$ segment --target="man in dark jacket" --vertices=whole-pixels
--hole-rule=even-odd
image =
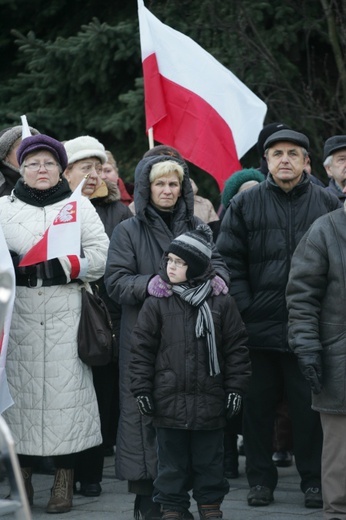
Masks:
[[[324,147],[324,153],[323,164],[328,176],[330,179],[328,187],[326,189],[337,196],[342,202],[346,199],[346,135],[337,135],[326,140]]]
[[[135,400],[130,390],[130,381],[128,369],[130,358],[130,338],[140,309],[148,295],[148,284],[158,271],[163,253],[166,251],[173,238],[185,232],[196,228],[202,221],[193,215],[194,209],[193,193],[186,164],[178,158],[168,155],[160,155],[143,158],[137,166],[135,174],[135,187],[134,198],[136,213],[134,217],[120,223],[115,229],[111,238],[105,276],[105,283],[109,296],[122,306],[119,349],[120,411],[116,449],[116,475],[120,480],[129,480],[129,491],[136,494],[135,510],[140,512],[144,520],[160,518],[160,512],[151,501],[153,482],[157,472],[156,442],[155,431],[150,418],[143,418],[138,411]],[[212,280],[213,284],[221,286],[229,283],[229,272],[224,262],[213,245],[212,265],[219,276]],[[152,174],[154,170],[160,174],[153,179]]]
[[[289,314],[289,344],[297,356],[300,369],[310,385],[312,392],[312,407],[319,412],[323,430],[322,479],[324,518],[332,520],[346,518],[345,458],[346,448],[346,398],[345,375],[346,353],[346,313],[345,298],[346,218],[345,207],[320,218],[314,223],[299,244],[294,254],[287,289],[287,302]]]
[[[244,444],[247,461],[247,476],[250,487],[248,503],[253,506],[264,506],[273,501],[273,492],[277,484],[278,474],[272,459],[272,440],[275,410],[281,395],[286,391],[294,432],[294,451],[297,468],[301,477],[301,489],[305,495],[305,507],[322,507],[320,465],[322,433],[318,414],[311,410],[311,399],[309,387],[299,370],[296,358],[289,349],[287,338],[287,315],[285,292],[292,255],[301,238],[311,225],[318,217],[335,209],[340,205],[338,199],[324,189],[311,183],[304,170],[308,155],[309,139],[304,135],[287,128],[273,134],[265,141],[265,147],[269,173],[266,181],[234,197],[224,217],[217,243],[218,248],[232,272],[231,293],[235,298],[249,335],[248,345],[252,364],[252,378],[249,391],[244,401],[244,422],[243,426]]]

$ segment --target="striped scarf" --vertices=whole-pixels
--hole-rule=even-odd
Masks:
[[[193,306],[198,307],[198,312],[195,330],[196,336],[198,338],[206,336],[209,354],[209,374],[213,377],[220,373],[220,369],[218,361],[216,345],[214,324],[210,308],[206,300],[212,289],[211,290],[210,280],[207,281],[196,287],[190,287],[182,285],[172,285],[172,290],[176,293],[185,301]]]

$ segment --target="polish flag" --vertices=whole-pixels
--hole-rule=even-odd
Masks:
[[[0,415],[9,407],[14,403],[9,391],[6,375],[6,371],[5,367],[8,341],[12,315],[15,293],[15,276],[11,258],[3,233],[0,225],[0,249],[1,253],[0,258]]]
[[[138,10],[144,81],[146,124],[147,131],[153,128],[153,137],[158,142],[175,147],[186,159],[212,175],[218,183],[220,190],[224,188],[224,183],[232,173],[243,168],[238,160],[256,143],[268,107],[232,73],[190,38],[162,23],[144,6],[143,0],[138,0]]]
[[[41,240],[34,245],[26,254],[19,263],[19,267],[23,267],[31,265],[55,258],[68,256],[72,265],[72,270],[79,269],[77,256],[80,257],[81,241],[81,226],[80,209],[82,193],[81,192],[86,179],[83,179],[67,201],[45,233]],[[75,273],[72,272],[71,278],[76,278]],[[74,267],[73,262],[77,263]]]

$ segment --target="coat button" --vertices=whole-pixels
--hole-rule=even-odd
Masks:
[[[42,295],[44,293],[42,291],[38,291],[38,295]]]

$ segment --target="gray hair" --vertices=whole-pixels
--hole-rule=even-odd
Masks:
[[[324,160],[323,165],[325,167],[327,167],[331,165],[333,159],[333,155],[330,155]]]

